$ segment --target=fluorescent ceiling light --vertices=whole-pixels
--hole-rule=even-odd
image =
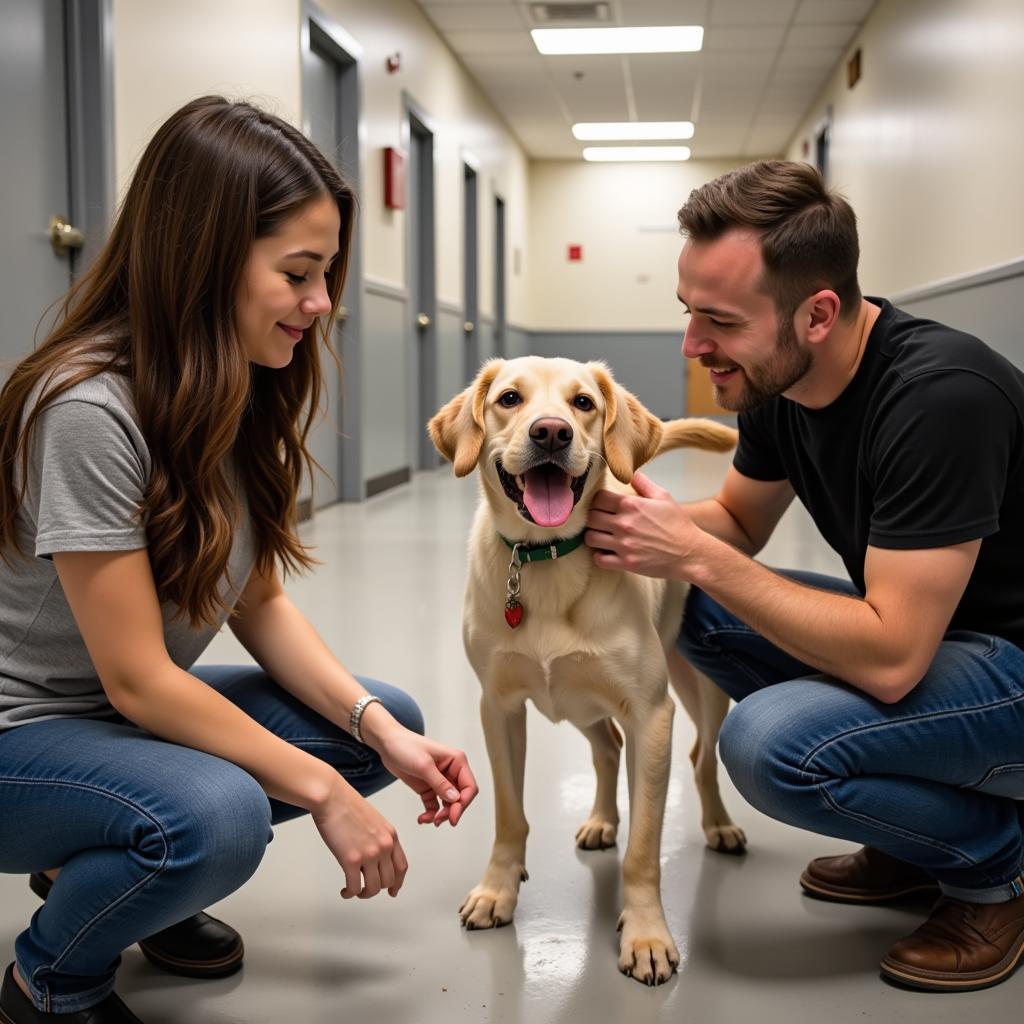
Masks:
[[[693,122],[683,121],[681,122],[663,122],[577,123],[572,126],[572,133],[576,139],[588,141],[593,140],[603,141],[612,140],[680,140],[693,138],[694,130]]]
[[[637,146],[635,147],[584,147],[583,152],[583,160],[594,161],[684,161],[690,158],[690,149],[685,146]]]
[[[548,55],[688,52],[697,51],[702,48],[703,26],[656,26],[652,27],[623,27],[568,29],[533,29],[531,34],[539,52]]]

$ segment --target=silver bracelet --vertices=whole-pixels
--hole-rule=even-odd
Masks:
[[[350,714],[349,725],[349,730],[354,739],[361,743],[365,742],[361,736],[360,725],[361,719],[366,708],[373,703],[382,703],[380,698],[371,694],[366,694],[357,700],[352,709]]]

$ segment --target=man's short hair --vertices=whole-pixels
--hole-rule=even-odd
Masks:
[[[859,248],[855,214],[845,198],[827,188],[819,172],[808,163],[769,160],[753,163],[719,177],[692,191],[678,214],[681,231],[696,243],[715,241],[731,229],[747,228],[760,237],[765,272],[760,285],[775,301],[780,316],[791,316],[802,301],[823,287],[835,291],[841,301],[840,314],[844,319],[855,315],[861,298],[857,275]]]

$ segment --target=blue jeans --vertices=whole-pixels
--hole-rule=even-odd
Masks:
[[[269,799],[253,777],[230,761],[159,739],[125,721],[66,718],[24,725],[0,733],[0,872],[27,873],[62,867],[48,898],[16,941],[17,964],[39,1010],[71,1013],[97,1004],[110,992],[122,949],[198,912],[239,888],[255,872],[272,837],[271,825],[305,814],[300,808]],[[394,781],[375,752],[300,703],[255,667],[197,666],[191,671],[275,734],[332,765],[364,796]],[[423,719],[415,702],[399,689],[371,680],[360,680],[404,726],[422,733]]]
[[[1020,894],[1024,784],[1024,651],[1002,638],[966,631],[947,632],[925,677],[908,696],[889,706],[791,657],[759,635],[695,587],[690,592],[678,645],[682,654],[738,702],[725,719],[720,738],[720,756],[738,790],[754,806],[773,818],[810,831],[869,845],[926,870],[948,895],[977,902],[998,902]],[[786,571],[787,576],[821,589],[857,594],[851,584],[816,574]]]

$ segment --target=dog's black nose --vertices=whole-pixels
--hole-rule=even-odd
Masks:
[[[533,422],[530,427],[529,434],[532,441],[539,447],[551,452],[562,450],[570,444],[573,438],[573,429],[569,422],[561,418],[549,417],[539,419]]]

